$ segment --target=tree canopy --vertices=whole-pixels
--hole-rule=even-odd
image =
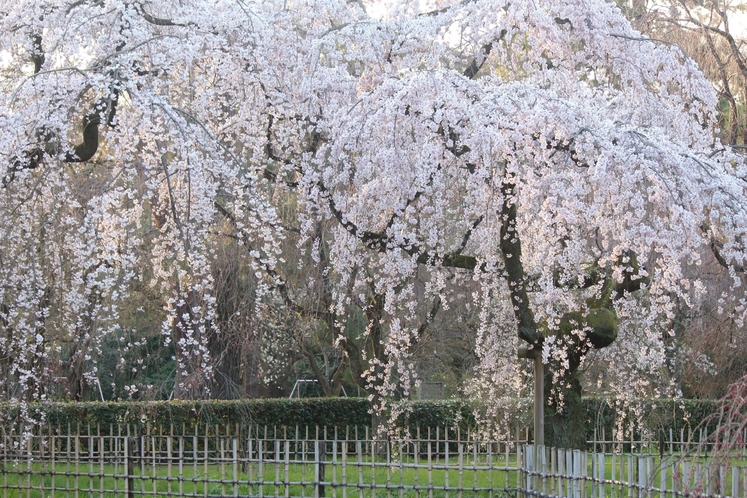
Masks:
[[[411,389],[418,376],[411,360],[439,314],[457,308],[474,317],[469,327],[482,365],[472,390],[489,389],[497,396],[522,390],[516,349],[521,341],[549,365],[556,407],[578,389],[578,371],[592,359],[609,365],[601,382],[617,393],[657,394],[667,390],[666,347],[675,306],[708,291],[696,276],[703,257],[713,257],[730,269],[738,302],[743,302],[745,159],[717,139],[716,93],[694,63],[673,46],[656,43],[634,31],[614,4],[599,0],[518,2],[498,1],[440,2],[429,10],[401,1],[379,16],[371,16],[363,3],[340,1],[59,1],[2,3],[0,52],[2,189],[0,253],[0,323],[5,395],[15,399],[42,396],[54,364],[78,362],[81,382],[94,378],[106,339],[121,340],[120,307],[137,283],[167,295],[163,338],[176,348],[178,397],[202,397],[218,359],[211,355],[210,338],[221,334],[214,264],[222,240],[235,240],[253,273],[257,315],[270,324],[277,311],[324,324],[357,382],[378,400]],[[356,312],[364,328],[351,336],[347,319]]]

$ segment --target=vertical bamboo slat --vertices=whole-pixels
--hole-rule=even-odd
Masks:
[[[240,428],[238,424],[235,424],[233,437],[231,438],[232,446],[233,475],[233,493],[234,497],[239,496],[239,472],[240,468],[239,464],[240,454]]]
[[[492,498],[493,494],[493,449],[493,444],[495,443],[489,441],[486,445],[487,447],[487,452],[486,463],[488,470],[488,485],[490,489],[489,496]]]
[[[646,457],[638,457],[637,461],[638,479],[637,484],[639,492],[638,494],[641,495],[646,492],[645,491],[648,477],[647,472]]]
[[[342,498],[347,498],[347,460],[349,435],[349,427],[346,427],[346,434],[345,441],[343,444],[341,454],[342,466],[341,470],[342,492]]]
[[[184,482],[184,471],[183,467],[184,459],[184,431],[182,431],[182,435],[178,436],[178,453],[179,457],[178,466],[178,475],[179,493],[180,497],[184,495],[184,490],[183,486]]]
[[[355,445],[355,454],[357,458],[356,465],[358,468],[358,489],[359,497],[363,498],[363,463],[361,459],[363,453],[363,449],[361,446],[361,441],[356,438]]]
[[[248,479],[250,483],[254,483],[253,476],[253,447],[254,441],[253,436],[252,427],[250,425],[247,438],[248,465]],[[298,428],[296,428],[296,441],[298,438]],[[250,494],[252,493],[251,484],[250,486]]]
[[[290,479],[289,475],[290,467],[290,441],[286,439],[284,442],[285,447],[284,464],[284,479],[285,483],[284,494],[285,498],[290,496]]]
[[[550,494],[554,494],[558,488],[560,489],[556,476],[558,473],[558,464],[557,451],[554,447],[549,449],[550,457],[550,470],[551,478],[549,479],[549,483],[548,490]]]
[[[56,449],[57,450],[56,446],[57,442],[56,437],[50,426],[50,449],[51,469],[56,473]],[[55,498],[56,484],[56,474],[54,474],[51,477],[51,484],[50,497]],[[100,480],[103,482],[103,479]]]
[[[79,498],[79,491],[80,455],[80,438],[79,434],[80,432],[80,428],[78,425],[76,432],[74,442],[75,440],[75,451],[74,480],[75,490],[74,494],[75,498]]]
[[[419,448],[416,448],[413,453],[414,471],[413,469],[414,481],[414,485],[416,488],[419,484],[419,475],[418,468],[419,470],[420,461]],[[429,487],[432,486],[432,482],[429,482]],[[430,466],[430,460],[429,463]],[[418,430],[419,432],[419,427]],[[429,477],[430,479],[430,474]]]
[[[338,444],[338,429],[339,428],[335,427],[333,437],[331,461],[332,461],[332,482],[337,482],[337,472],[338,460],[337,456]],[[337,488],[333,486],[332,489],[332,498],[337,498]]]
[[[226,470],[225,439],[218,436],[215,443],[220,445],[220,478],[221,492],[222,496],[226,496]]]
[[[462,498],[462,494],[464,471],[464,467],[463,456],[464,450],[462,442],[458,442],[458,484],[459,490],[457,494],[458,498]]]
[[[265,442],[262,438],[258,442],[257,452],[258,450],[258,476],[257,480],[258,484],[258,496],[261,497],[264,495],[264,448]],[[265,436],[266,434],[266,426],[265,428]]]
[[[31,497],[32,482],[31,484],[32,463],[33,459],[32,458],[33,453],[32,452],[33,438],[27,436],[26,445],[26,477],[24,488],[26,491],[26,497],[29,498]],[[77,488],[76,490],[76,497],[77,495]],[[76,472],[77,474],[77,467]],[[20,479],[19,482],[20,485]]]
[[[147,478],[146,461],[145,459],[146,455],[145,445],[147,440],[145,435],[141,434],[139,438],[139,454],[138,458],[140,477],[140,490],[143,495],[146,491],[146,482]]]
[[[209,488],[208,482],[209,476],[209,470],[208,466],[209,458],[209,426],[205,423],[205,432],[203,438],[203,451],[204,455],[203,468],[203,496],[206,497],[208,496]]]
[[[444,443],[445,452],[444,450],[445,458],[444,456],[446,470],[445,471],[444,481],[445,485],[445,497],[449,498],[449,445],[448,428],[444,428]]]
[[[386,449],[386,472],[387,498],[391,498],[391,460],[390,447],[387,442]]]
[[[432,444],[429,439],[427,447],[428,469],[428,494],[429,498],[433,498],[433,474],[432,451]],[[429,433],[430,436],[430,430]]]
[[[157,488],[158,484],[157,479],[157,452],[155,443],[156,441],[156,436],[150,436],[149,439],[150,439],[151,459],[152,479],[151,477],[153,497],[157,497]]]
[[[280,454],[280,450],[281,440],[274,440],[275,458],[274,466],[275,474],[275,497],[280,496],[280,465],[281,459]],[[235,492],[234,496],[237,496],[235,487]],[[234,481],[236,481],[236,476],[234,476]]]
[[[305,486],[307,451],[308,431],[308,427],[306,427],[305,434],[305,438],[301,442],[301,483],[302,481],[301,489],[301,493],[302,497],[305,497],[305,492],[306,486]],[[298,433],[298,427],[296,432]],[[296,439],[298,440],[298,434]]]
[[[197,496],[198,492],[198,450],[199,432],[199,428],[198,424],[195,424],[195,432],[192,436],[192,477],[192,492],[193,496]]]
[[[401,440],[399,443],[399,459],[398,463],[399,483],[399,497],[402,498],[403,494],[404,476],[404,463],[407,456],[405,454],[406,448],[402,448],[404,443]],[[419,469],[415,468],[414,472],[416,476]],[[416,454],[419,453],[419,447],[415,452]],[[419,426],[418,428],[418,434],[419,432]]]
[[[740,496],[740,491],[739,480],[740,474],[738,468],[735,466],[731,466],[731,473],[732,477],[731,482],[731,494],[733,497]]]
[[[172,486],[173,467],[172,460],[172,448],[173,442],[172,438],[171,433],[173,433],[173,426],[172,430],[169,435],[166,436],[166,451],[167,473],[167,491],[169,495],[173,495]]]
[[[8,437],[3,428],[3,469],[8,469],[8,450],[10,442]],[[8,475],[7,471],[3,473],[3,497],[7,498],[8,494]]]
[[[627,456],[628,472],[627,485],[628,495],[631,498],[636,498],[638,494],[636,486],[637,486],[636,471],[636,456],[628,454]],[[633,447],[631,444],[631,448]]]
[[[375,439],[379,436],[372,431],[370,441],[369,447],[370,453],[371,475],[371,497],[374,498],[376,497],[376,477],[375,473],[376,469],[375,463],[377,442]]]

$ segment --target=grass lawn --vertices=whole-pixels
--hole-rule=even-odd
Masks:
[[[0,475],[0,498],[67,496],[92,497],[128,497],[125,490],[131,487],[135,496],[315,496],[318,469],[313,462],[234,462],[230,459],[210,464],[174,461],[169,465],[146,459],[135,464],[129,479],[125,476],[125,466],[95,462],[73,463],[65,462],[7,463]],[[517,470],[516,454],[494,455],[491,467],[487,466],[484,455],[476,460],[464,454],[461,467],[456,456],[449,459],[449,470],[445,469],[446,462],[442,459],[408,458],[387,464],[385,459],[347,456],[344,466],[338,453],[336,462],[328,461],[324,466],[324,494],[328,497],[420,497],[473,496],[506,498],[515,496],[521,474]],[[686,468],[671,466],[676,457],[665,457],[663,467],[659,457],[606,456],[593,462],[590,454],[585,470],[579,469],[589,479],[574,481],[545,478],[534,486],[547,492],[560,494],[562,490],[572,497],[575,488],[581,497],[598,496],[599,484],[592,482],[591,478],[600,477],[602,465],[604,469],[604,497],[628,497],[631,490],[624,482],[643,482],[645,487],[673,489],[679,481],[679,488]],[[735,476],[731,467],[710,473],[711,491],[724,495],[732,494],[732,482],[736,478],[738,483],[737,496],[744,494],[745,460],[741,458],[731,463],[738,469]],[[698,461],[688,466],[692,473],[698,469]],[[639,472],[644,468],[647,478],[642,481]],[[560,463],[555,461],[555,473],[561,470]],[[675,470],[681,475],[675,479]]]
[[[517,470],[509,470],[464,468],[445,470],[442,461],[433,461],[429,470],[427,460],[420,468],[407,467],[414,462],[387,465],[381,461],[372,462],[363,460],[347,461],[346,466],[329,462],[324,465],[324,481],[336,484],[326,484],[324,491],[326,497],[372,497],[376,496],[433,497],[458,496],[456,488],[462,488],[467,496],[515,497],[515,492],[504,492],[506,488],[516,488]],[[315,496],[316,469],[313,463],[276,463],[242,465],[227,461],[224,465],[216,464],[207,465],[190,463],[166,465],[135,465],[130,482],[136,496]],[[57,463],[53,466],[49,463],[32,463],[30,468],[26,465],[9,465],[0,477],[0,497],[39,497],[58,496],[105,497],[126,496],[126,481],[124,465],[79,464]]]

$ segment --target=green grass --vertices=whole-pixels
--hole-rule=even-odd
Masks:
[[[394,461],[388,464],[382,459],[349,457],[344,468],[339,454],[335,463],[328,461],[324,466],[324,481],[338,483],[325,485],[325,496],[358,498],[391,497],[458,497],[457,487],[463,489],[463,496],[472,496],[506,498],[516,496],[519,476],[515,454],[508,457],[504,454],[493,457],[493,469],[475,468],[474,460],[464,455],[462,470],[455,468],[459,462],[456,456],[450,458],[448,472],[443,467],[446,462],[442,459],[432,459],[429,469],[427,459],[418,459],[419,468],[413,468],[413,458],[404,458],[401,463]],[[133,468],[131,481],[135,496],[311,496],[315,495],[316,468],[313,462],[297,463],[267,463],[235,464],[230,461],[208,465],[188,463],[164,465],[147,460]],[[59,462],[55,464],[36,462],[30,465],[21,463],[0,468],[0,498],[66,496],[93,497],[125,497],[126,482],[124,465],[102,465],[98,462],[74,464]],[[637,482],[638,458],[618,454],[614,460],[608,455],[605,460],[604,478],[608,480]],[[660,459],[651,456],[648,486],[659,488],[661,484]],[[621,484],[605,484],[605,497],[628,497],[629,488]],[[730,494],[733,475],[729,467],[721,494]],[[547,492],[557,489],[558,480],[545,479],[540,488]],[[672,490],[675,483],[671,471],[664,478],[666,489]],[[592,482],[580,484],[586,497],[592,497]],[[740,457],[731,464],[745,469],[747,462]],[[590,477],[595,474],[590,458],[585,475]],[[486,465],[484,455],[477,460],[478,467]],[[742,481],[739,493],[745,493]]]
[[[225,496],[315,496],[315,467],[313,463],[301,464],[263,464],[260,483],[260,468],[256,462],[244,467],[228,462],[224,465],[185,464],[180,468],[177,463],[171,466],[147,464],[133,468],[132,485],[136,496],[170,495]],[[347,461],[346,469],[339,463],[328,462],[324,467],[324,481],[339,483],[326,485],[326,496],[373,497],[399,496],[408,497],[423,496],[445,497],[447,492],[435,488],[451,488],[449,496],[458,496],[454,488],[463,487],[469,496],[484,496],[507,497],[516,495],[504,489],[516,487],[517,471],[477,469],[452,470],[404,467],[379,461],[373,466],[370,461],[362,460],[359,465],[357,461]],[[33,463],[29,469],[26,465],[10,466],[0,476],[0,497],[52,497],[52,487],[56,488],[53,496],[74,496],[77,489],[78,496],[105,497],[125,496],[124,466],[80,464],[76,470],[74,465],[59,463],[52,468],[51,464]],[[434,466],[443,465],[444,461],[432,461]],[[474,488],[483,488],[475,493]]]

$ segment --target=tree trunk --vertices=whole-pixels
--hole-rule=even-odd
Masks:
[[[373,444],[373,451],[376,456],[385,456],[387,452],[388,438],[387,431],[388,423],[385,412],[379,408],[384,400],[378,395],[374,394],[372,402],[373,409],[371,413],[371,438],[377,442]]]
[[[584,407],[582,401],[582,391],[578,372],[569,373],[560,383],[567,382],[570,386],[563,390],[563,402],[562,407],[558,407],[557,396],[552,396],[551,390],[553,385],[552,372],[548,371],[545,376],[545,398],[546,402],[545,409],[545,446],[570,449],[585,449],[587,424]]]

